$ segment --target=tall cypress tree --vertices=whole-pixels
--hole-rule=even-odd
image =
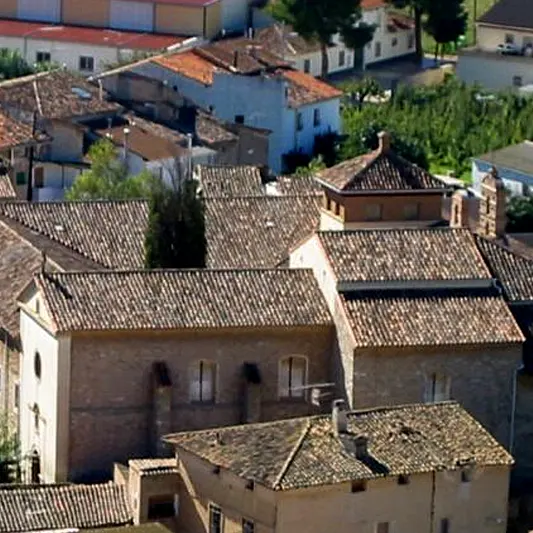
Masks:
[[[177,186],[172,188],[160,183],[154,186],[150,199],[149,223],[145,241],[146,256],[145,261],[146,268],[202,268],[206,266],[207,246],[205,234],[205,208],[203,199],[198,196],[195,181],[191,179],[186,179]]]

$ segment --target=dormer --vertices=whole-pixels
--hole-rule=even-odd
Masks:
[[[319,173],[316,178],[322,187],[323,195],[321,214],[321,230],[342,230],[362,228],[411,227],[428,226],[441,220],[442,199],[447,189],[445,185],[423,169],[399,156],[391,149],[391,138],[387,132],[380,132],[379,137],[379,145],[376,150],[353,159],[348,160]]]

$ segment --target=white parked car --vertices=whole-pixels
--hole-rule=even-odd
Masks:
[[[521,55],[522,53],[522,49],[518,45],[511,43],[506,43],[498,45],[497,50],[501,53],[507,55]]]

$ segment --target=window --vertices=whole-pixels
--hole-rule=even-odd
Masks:
[[[50,63],[51,61],[51,56],[50,52],[40,51],[39,50],[36,54],[36,62],[39,63]]]
[[[190,400],[193,402],[209,403],[214,402],[215,398],[216,363],[204,361],[200,361],[191,368],[190,391]]]
[[[391,45],[392,47],[396,47],[398,43],[398,40],[395,36],[393,39],[392,37]]]
[[[376,526],[376,533],[389,533],[390,531],[389,522],[378,522]]]
[[[514,44],[514,34],[506,34],[505,37],[505,43],[508,44]]]
[[[523,84],[523,78],[520,76],[513,76],[512,81],[513,86],[516,87],[521,87]]]
[[[442,518],[440,522],[440,533],[449,533],[450,531],[450,523],[448,518]]]
[[[164,495],[158,496],[150,497],[148,501],[148,520],[155,520],[165,518],[170,518],[178,515],[178,500],[177,495]]]
[[[462,483],[469,483],[472,481],[473,475],[473,468],[471,467],[467,467],[469,468],[464,468],[461,472],[461,479]]]
[[[306,370],[307,362],[305,357],[297,356],[292,356],[282,359],[280,362],[279,373],[279,393],[280,397],[304,398],[304,391],[303,387],[306,381]]]
[[[303,129],[303,118],[302,113],[300,113],[298,112],[296,116],[296,126],[298,131],[304,130]]]
[[[244,116],[245,115],[236,115],[235,118],[235,123],[238,124],[244,124],[245,119]]]
[[[313,121],[314,127],[315,127],[319,126],[321,122],[320,109],[316,108],[318,109],[314,109],[313,116]]]
[[[370,221],[378,221],[382,219],[382,206],[379,204],[368,204],[365,208],[365,220]]]
[[[303,69],[305,73],[310,73],[311,69],[311,63],[310,59],[305,59],[304,61],[304,65]]]
[[[414,48],[415,44],[415,38],[414,34],[409,34],[408,41],[408,48],[410,49]]]
[[[381,57],[381,43],[380,41],[376,41],[375,44],[375,57],[377,58]]]
[[[408,475],[405,475],[403,474],[398,476],[398,485],[407,485],[410,483],[410,479]]]
[[[26,185],[27,183],[26,173],[22,171],[16,173],[16,185]]]
[[[217,505],[209,504],[209,533],[223,533],[223,515],[221,509]]]
[[[79,61],[79,70],[84,71],[93,72],[94,70],[94,58],[90,56],[80,56]]]
[[[338,59],[338,65],[340,66],[344,66],[346,61],[346,55],[344,50],[339,50]]]
[[[367,485],[365,481],[352,481],[351,486],[351,492],[353,493],[357,493],[366,491]]]
[[[250,520],[244,519],[242,521],[242,533],[254,533],[255,529],[254,522]]]
[[[20,388],[19,383],[15,383],[14,386],[13,394],[14,398],[14,407],[17,411],[19,409],[20,401]]]
[[[43,188],[44,186],[44,168],[42,167],[36,167],[33,172],[34,182],[34,187],[37,188]]]
[[[420,204],[418,203],[412,203],[408,204],[405,204],[403,208],[404,215],[404,219],[407,220],[418,220],[420,215]]]
[[[426,397],[428,402],[436,402],[445,401],[450,399],[450,378],[444,375],[440,374],[433,374],[430,379],[428,383],[428,387]]]
[[[34,355],[34,372],[37,379],[41,379],[42,369],[42,365],[40,353],[36,351]]]

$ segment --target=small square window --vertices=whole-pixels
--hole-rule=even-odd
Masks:
[[[310,59],[305,59],[304,62],[304,67],[303,69],[305,73],[310,73],[311,69],[311,63]]]
[[[395,36],[393,39],[392,37],[391,45],[392,47],[396,47],[398,43],[398,40]]]
[[[79,70],[83,71],[92,72],[94,71],[94,58],[90,56],[80,56],[79,61]]]
[[[512,83],[514,87],[521,87],[523,84],[523,80],[522,76],[513,76]]]
[[[16,185],[26,185],[27,183],[27,177],[25,172],[17,172],[16,175]]]
[[[418,220],[420,216],[420,204],[418,203],[409,203],[404,205],[403,209],[404,215],[404,219],[409,221],[410,220]]]
[[[238,124],[244,124],[245,120],[244,115],[236,115],[235,118],[235,123]]]
[[[245,519],[243,519],[242,522],[242,533],[254,533],[255,531],[255,525],[253,521]]]
[[[318,109],[314,109],[313,116],[313,123],[314,127],[318,127],[321,123],[320,109],[316,108]]]
[[[389,533],[390,531],[390,526],[389,522],[378,522],[376,526],[376,533]]]
[[[365,220],[370,221],[378,221],[382,220],[382,208],[381,204],[368,204],[365,208]]]
[[[365,481],[361,481],[357,480],[356,481],[352,481],[351,486],[351,492],[353,493],[357,493],[366,491],[367,487],[367,485]]]
[[[50,63],[51,61],[51,56],[50,52],[40,51],[39,50],[36,54],[36,62],[39,63]]]
[[[296,123],[297,131],[302,131],[303,129],[303,118],[302,113],[297,113],[296,118]]]
[[[410,477],[407,475],[403,474],[398,476],[398,485],[408,485],[410,482]]]

